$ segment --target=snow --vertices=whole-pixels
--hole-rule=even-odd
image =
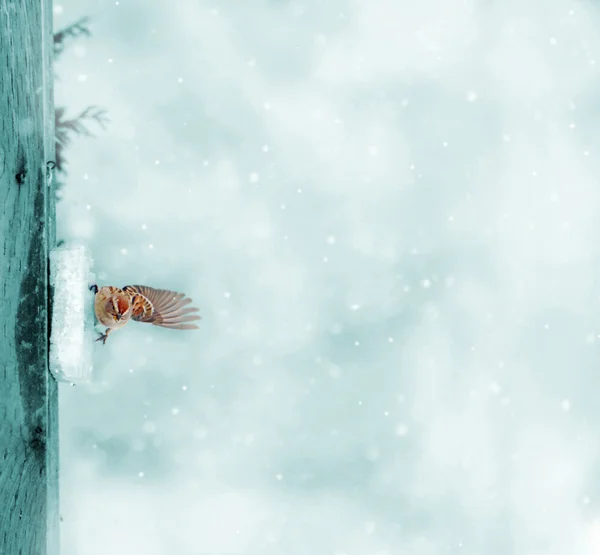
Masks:
[[[59,0],[65,8],[55,28],[82,15],[97,15],[84,59],[67,53],[57,66],[57,104],[106,106],[111,122],[105,133],[73,142],[58,222],[60,238],[86,240],[103,284],[141,283],[185,291],[201,309],[200,330],[185,334],[134,323],[113,334],[93,360],[105,383],[104,389],[61,388],[63,555],[195,553],[392,555],[541,553],[552,555],[600,553],[599,347],[600,253],[600,114],[596,102],[600,74],[590,60],[600,52],[600,8],[597,3],[435,0],[220,2],[218,18],[209,16],[215,1],[97,3],[90,0]]]
[[[93,278],[91,272],[92,260],[84,245],[58,247],[50,252],[50,282],[53,289],[50,352],[49,362],[50,370],[57,379],[74,383],[84,383],[91,380],[93,367],[92,350],[94,335],[93,292],[88,290]]]

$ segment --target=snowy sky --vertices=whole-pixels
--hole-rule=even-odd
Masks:
[[[68,153],[70,175],[58,208],[60,238],[89,245],[100,284],[140,283],[187,292],[202,310],[201,330],[183,333],[137,324],[95,347],[95,386],[61,386],[61,483],[64,555],[199,555],[504,555],[600,555],[599,409],[600,177],[600,12],[591,2],[567,0],[422,0],[232,1],[220,0],[63,0],[55,3],[55,28],[62,28],[82,16],[91,16],[94,37],[76,40],[57,65],[56,101],[74,114],[92,103],[107,108],[112,123],[94,139],[78,139]]]

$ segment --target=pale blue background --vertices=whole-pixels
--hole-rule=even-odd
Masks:
[[[56,101],[74,113],[93,103],[107,108],[113,123],[95,139],[79,139],[67,153],[70,173],[59,208],[59,237],[88,244],[101,284],[143,283],[187,292],[202,310],[201,330],[185,333],[133,324],[96,349],[97,384],[90,388],[61,386],[61,475],[63,554],[294,555],[596,555],[600,553],[599,453],[600,133],[600,16],[594,4],[564,0],[484,2],[465,0],[278,1],[124,0],[117,2],[69,0],[54,5],[57,29],[84,15],[92,16],[94,38],[77,40],[57,65]]]

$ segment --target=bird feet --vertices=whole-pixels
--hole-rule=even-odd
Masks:
[[[97,284],[93,284],[89,286],[89,289],[95,293],[96,295],[98,292],[98,288]]]
[[[95,342],[102,341],[103,344],[105,344],[108,337],[108,333],[100,333],[98,338],[94,341],[97,341]]]

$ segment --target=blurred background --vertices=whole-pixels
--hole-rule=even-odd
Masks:
[[[89,246],[100,285],[138,283],[185,292],[201,310],[200,331],[181,332],[134,324],[95,347],[96,382],[90,386],[60,385],[62,542],[64,555],[228,555],[405,555],[600,554],[599,407],[600,151],[600,14],[595,3],[582,1],[352,0],[177,0],[56,0],[54,7],[56,33],[85,18],[81,30],[68,33],[56,65],[56,101],[63,123],[83,113],[88,132],[68,127],[58,211],[58,239]]]

